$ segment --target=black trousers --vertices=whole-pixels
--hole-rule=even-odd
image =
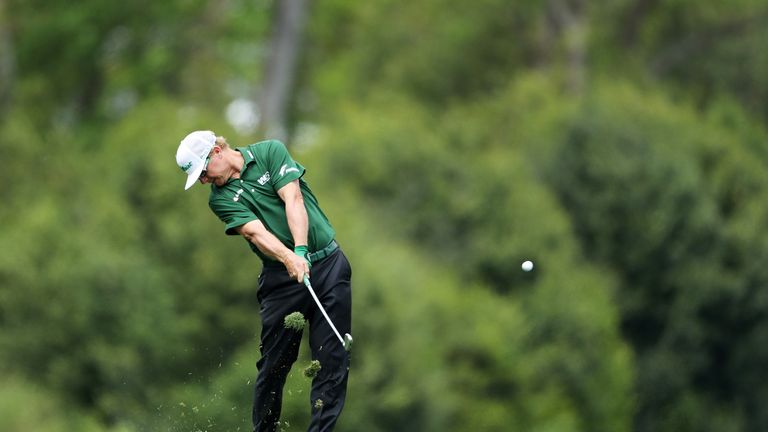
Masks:
[[[308,432],[328,432],[333,430],[344,404],[349,370],[349,353],[345,350],[312,298],[306,286],[289,277],[284,266],[270,267],[265,266],[259,278],[258,296],[262,322],[261,345],[261,357],[257,364],[258,369],[253,410],[254,432],[276,431],[281,412],[283,388],[290,369],[297,358],[303,332],[284,328],[284,317],[293,312],[301,312],[308,321],[310,346],[313,359],[320,362],[321,368],[312,382],[310,401],[312,417]],[[327,257],[313,264],[310,273],[310,280],[317,296],[342,337],[346,333],[351,333],[351,266],[340,248]]]

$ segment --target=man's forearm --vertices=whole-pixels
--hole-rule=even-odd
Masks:
[[[304,204],[303,199],[292,200],[292,203],[286,203],[286,212],[287,222],[296,246],[301,245],[308,245],[308,216]]]
[[[292,236],[294,240],[294,246],[304,245],[308,245],[308,216],[300,186],[299,180],[295,180],[278,190],[278,194],[284,202],[287,222]]]
[[[263,253],[269,257],[284,263],[294,253],[284,245],[275,235],[271,233],[258,221],[254,221],[242,226],[239,230],[241,235],[247,240],[254,245]]]
[[[283,263],[290,277],[295,278],[300,284],[304,279],[305,275],[309,272],[308,264],[305,259],[297,255],[283,244],[275,235],[268,231],[260,221],[255,220],[245,224],[237,229],[240,234],[259,249],[262,253]]]

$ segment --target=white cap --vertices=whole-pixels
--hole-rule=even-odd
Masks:
[[[176,161],[178,166],[188,175],[185,186],[185,190],[189,189],[198,180],[203,169],[205,160],[208,156],[215,143],[216,137],[212,131],[194,131],[186,136],[180,143],[176,155]]]

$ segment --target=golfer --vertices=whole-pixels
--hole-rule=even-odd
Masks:
[[[351,269],[350,264],[335,240],[335,232],[304,179],[305,168],[292,159],[284,144],[275,140],[267,140],[243,147],[231,148],[223,137],[218,137],[211,131],[194,131],[181,141],[176,154],[176,163],[187,175],[185,190],[197,183],[211,184],[209,203],[211,210],[224,222],[226,235],[241,235],[263,263],[257,295],[262,325],[260,352],[252,417],[255,431],[276,431],[280,419],[283,389],[288,374],[298,355],[302,332],[284,327],[284,316],[296,311],[301,312],[308,320],[312,358],[320,362],[321,368],[312,382],[310,401],[312,419],[308,430],[312,432],[332,431],[344,405],[348,375],[349,355],[320,311],[302,282],[305,275],[309,275],[314,289],[331,320],[341,333],[351,332]]]

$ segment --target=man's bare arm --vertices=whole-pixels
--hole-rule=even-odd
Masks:
[[[283,245],[281,241],[265,228],[262,222],[258,220],[253,220],[237,228],[235,230],[251,243],[255,245],[261,252],[270,257],[283,263],[291,277],[295,277],[298,282],[303,282],[304,275],[308,274],[309,270],[305,260]]]
[[[287,222],[290,230],[293,237],[295,246],[308,245],[308,217],[298,179],[285,185],[278,190],[278,194],[285,204]]]

